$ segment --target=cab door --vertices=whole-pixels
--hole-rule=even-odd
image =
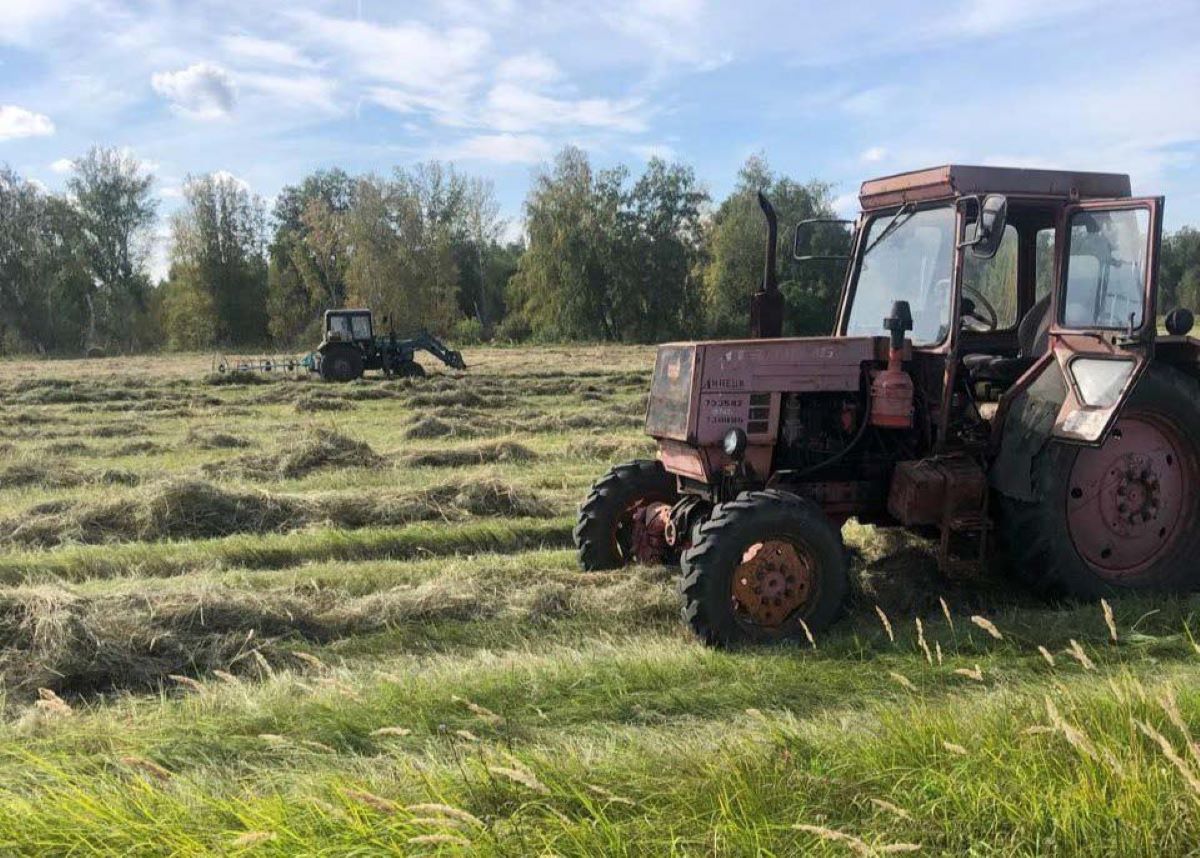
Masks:
[[[1066,396],[1054,424],[1053,435],[1064,440],[1096,447],[1103,443],[1122,406],[1152,358],[1157,321],[1157,270],[1161,239],[1162,197],[1091,201],[1065,207],[1059,227],[1059,252],[1050,336],[1051,349],[1067,383]]]

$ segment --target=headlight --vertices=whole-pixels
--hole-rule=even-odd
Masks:
[[[723,437],[722,446],[725,454],[735,461],[740,461],[745,453],[748,441],[746,433],[740,428],[733,428]]]
[[[1090,407],[1108,408],[1114,405],[1131,377],[1135,367],[1134,360],[1077,357],[1068,364],[1069,372],[1074,380],[1083,404]]]

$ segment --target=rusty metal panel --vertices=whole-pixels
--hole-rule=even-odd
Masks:
[[[699,373],[699,384],[694,393],[699,406],[693,410],[697,418],[688,439],[701,446],[717,444],[733,428],[743,428],[752,443],[772,443],[777,435],[780,405],[779,394],[828,391],[855,391],[859,389],[862,363],[878,359],[879,348],[874,337],[724,341],[697,345]]]
[[[1014,196],[1046,197],[1064,200],[1127,198],[1132,194],[1129,175],[1120,174],[962,165],[946,165],[869,180],[860,187],[860,202],[864,210],[882,208],[901,204],[975,194],[998,193]]]
[[[962,515],[977,514],[983,507],[987,489],[986,475],[978,463],[965,457],[944,457],[902,462],[896,466],[888,496],[888,512],[905,526],[938,525]]]

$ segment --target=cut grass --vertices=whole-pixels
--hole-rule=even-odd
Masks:
[[[125,854],[838,855],[919,844],[922,854],[1162,855],[1191,853],[1200,834],[1199,763],[1190,743],[1200,726],[1199,599],[1150,599],[1050,608],[998,581],[947,582],[933,573],[926,544],[860,526],[845,529],[854,557],[854,594],[842,625],[803,647],[712,653],[681,630],[672,572],[651,567],[582,575],[570,550],[571,508],[611,463],[654,453],[639,429],[653,353],[648,348],[594,347],[470,350],[471,372],[333,386],[306,380],[202,385],[209,357],[0,364],[6,423],[2,467],[29,463],[79,474],[80,480],[29,479],[0,495],[0,516],[11,525],[45,524],[55,543],[73,535],[84,512],[112,522],[118,543],[0,548],[0,669],[5,697],[0,735],[0,854]],[[356,405],[352,412],[296,416],[308,400]],[[93,475],[130,468],[142,485],[104,484]]]

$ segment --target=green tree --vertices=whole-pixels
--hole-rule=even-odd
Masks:
[[[752,156],[741,168],[734,191],[719,206],[707,230],[708,260],[704,272],[705,295],[711,331],[720,336],[743,336],[748,332],[750,295],[761,285],[766,225],[756,197],[760,190],[768,196],[779,217],[778,257],[781,263],[780,286],[786,297],[785,333],[805,335],[828,333],[832,328],[844,266],[826,262],[799,264],[792,261],[792,228],[802,219],[832,216],[829,185],[814,181],[804,184],[774,173],[762,156]],[[810,250],[828,254],[844,251],[845,238],[839,248],[835,232],[822,230],[817,233],[831,244]]]
[[[568,147],[559,154],[552,168],[537,177],[525,205],[529,244],[510,283],[510,303],[529,321],[537,335],[548,338],[648,341],[694,330],[699,303],[695,273],[701,254],[701,213],[707,197],[688,168],[653,160],[633,187],[626,187],[628,172],[623,168],[595,171],[584,151]]]
[[[262,343],[267,333],[266,298],[267,273],[264,252],[264,208],[262,202],[233,177],[215,174],[189,178],[185,185],[185,205],[172,219],[172,262],[169,282],[166,288],[164,313],[170,342],[178,347],[199,347],[214,342],[242,345]]]
[[[150,283],[146,268],[158,203],[152,195],[153,178],[135,158],[121,150],[96,147],[73,163],[73,171],[67,186],[79,219],[79,235],[91,282],[84,296],[87,312],[86,345],[92,347],[103,341],[133,348],[140,347],[133,333],[141,327],[139,317],[147,314]]]
[[[350,254],[348,242],[348,213],[353,205],[356,181],[340,168],[309,174],[299,185],[285,187],[277,198],[273,213],[274,233],[269,249],[268,311],[270,334],[279,342],[291,342],[310,326],[321,310],[344,306],[347,292],[346,277]]]

